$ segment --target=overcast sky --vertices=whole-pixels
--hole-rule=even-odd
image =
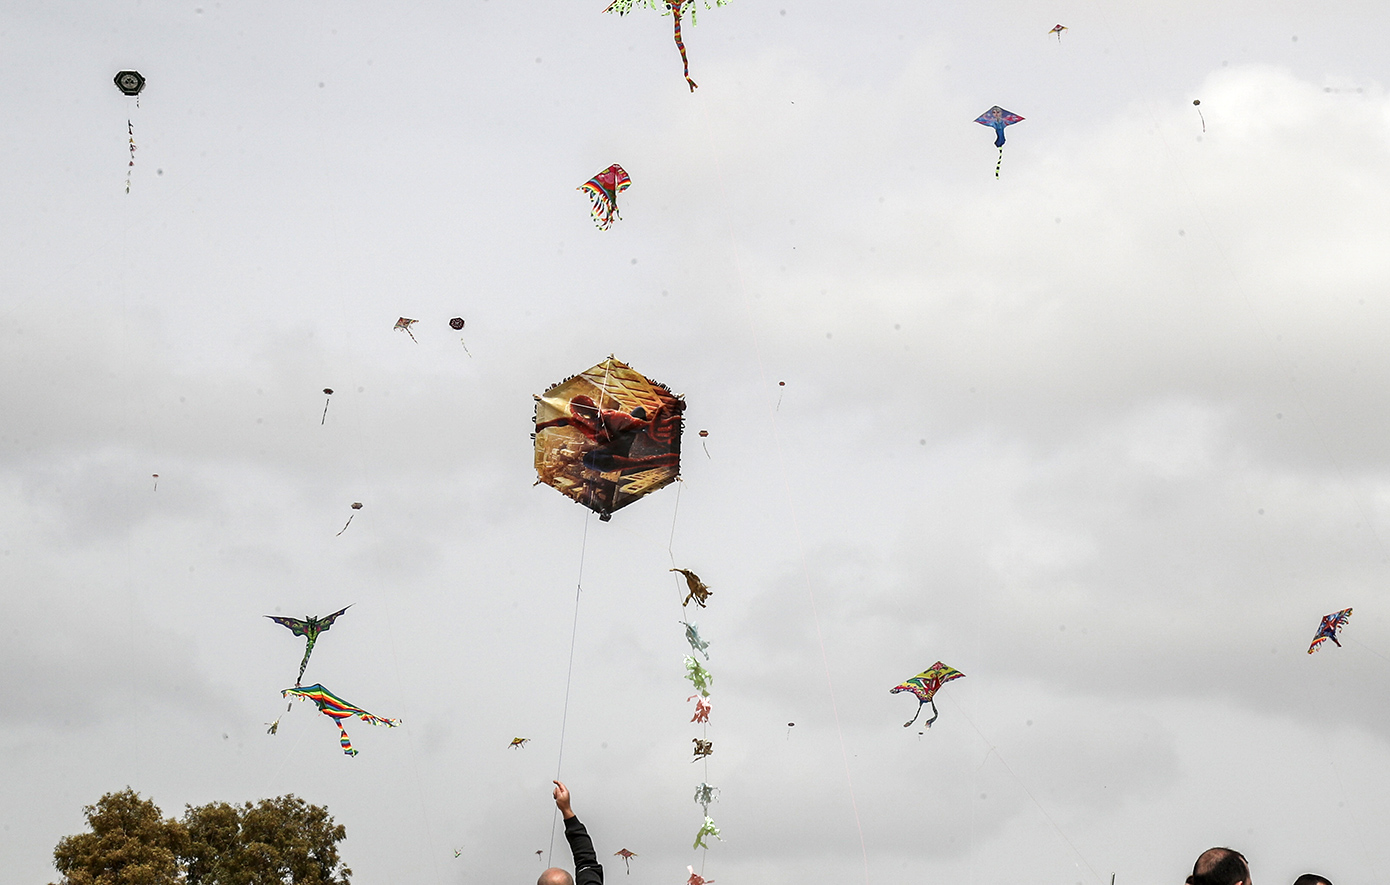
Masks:
[[[684,882],[687,864],[724,884],[886,881],[1172,884],[1203,848],[1224,843],[1245,852],[1261,885],[1317,869],[1339,884],[1386,880],[1390,821],[1390,408],[1390,97],[1389,10],[1380,1],[852,3],[739,0],[684,24],[696,94],[685,86],[668,16],[601,14],[603,1],[12,3],[0,20],[5,96],[0,141],[0,594],[0,854],[8,882],[50,883],[53,845],[84,826],[81,807],[128,785],[177,816],[186,805],[293,794],[327,807],[350,835],[341,850],[358,883],[532,882],[549,847],[577,582],[582,581],[561,772],[612,876],[632,849],[632,885]],[[687,397],[684,479],[600,522],[552,489],[532,486],[532,395],[612,354]],[[711,651],[714,817],[724,834],[705,857],[689,848],[700,822],[675,565],[696,570],[715,592],[696,619]],[[332,721],[277,693],[293,683],[303,643],[262,616],[324,614],[354,604],[318,644],[305,677],[404,727],[347,726],[360,756],[343,757]],[[967,674],[941,692],[936,726],[903,728],[916,702],[887,690],[939,659]],[[632,175],[618,224],[598,232],[577,185],[615,161]],[[1342,646],[1305,654],[1321,615],[1352,605]],[[1015,113],[997,181],[992,132],[972,120],[996,103]],[[138,106],[111,83],[122,68],[148,78]],[[391,325],[416,317],[415,342]]]

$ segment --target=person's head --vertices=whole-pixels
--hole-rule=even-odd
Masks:
[[[1331,885],[1330,881],[1323,877],[1316,874],[1307,873],[1300,876],[1295,880],[1294,885]]]
[[[1246,885],[1251,885],[1249,868],[1246,859],[1238,852],[1228,848],[1216,847],[1208,850],[1199,856],[1194,866],[1192,875],[1187,878],[1187,885]]]
[[[542,873],[537,881],[537,885],[574,885],[574,879],[566,870],[559,868],[549,868]]]

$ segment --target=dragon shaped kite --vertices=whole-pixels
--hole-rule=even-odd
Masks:
[[[308,616],[303,620],[288,617],[274,616],[264,616],[291,630],[295,636],[304,636],[307,640],[305,653],[300,665],[295,688],[300,686],[309,659],[317,639],[321,633],[327,631],[340,616],[344,614],[351,605],[322,618]]]

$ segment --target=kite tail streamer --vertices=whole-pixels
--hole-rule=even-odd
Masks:
[[[357,755],[358,751],[353,748],[349,737],[341,722],[339,722],[340,734],[340,743],[345,754],[351,757]]]
[[[996,179],[999,179],[1000,175],[1000,169],[1002,165],[1002,160],[1003,150],[1002,145],[999,149],[999,153],[998,160],[996,166]]]
[[[687,53],[682,38],[682,29],[679,3],[671,3],[670,7],[674,18],[674,38],[683,61],[684,75],[692,94],[698,86],[689,76],[689,67]]]
[[[356,513],[350,514],[349,519],[343,528],[335,537],[339,536],[346,531]],[[307,653],[306,655],[306,663],[307,661]],[[301,678],[302,676],[302,669],[301,671]]]
[[[302,679],[309,659],[317,637],[312,637],[307,640],[307,644],[306,651],[301,663],[295,688],[301,687]]]
[[[128,118],[128,128],[129,150],[130,157],[128,167],[125,192],[129,195],[131,186],[131,178],[134,162],[136,147],[133,137],[133,123]]]

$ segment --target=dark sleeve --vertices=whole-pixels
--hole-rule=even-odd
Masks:
[[[565,834],[570,846],[575,868],[575,885],[603,885],[603,870],[597,860],[597,856],[591,840],[584,826],[576,816],[565,820]]]

